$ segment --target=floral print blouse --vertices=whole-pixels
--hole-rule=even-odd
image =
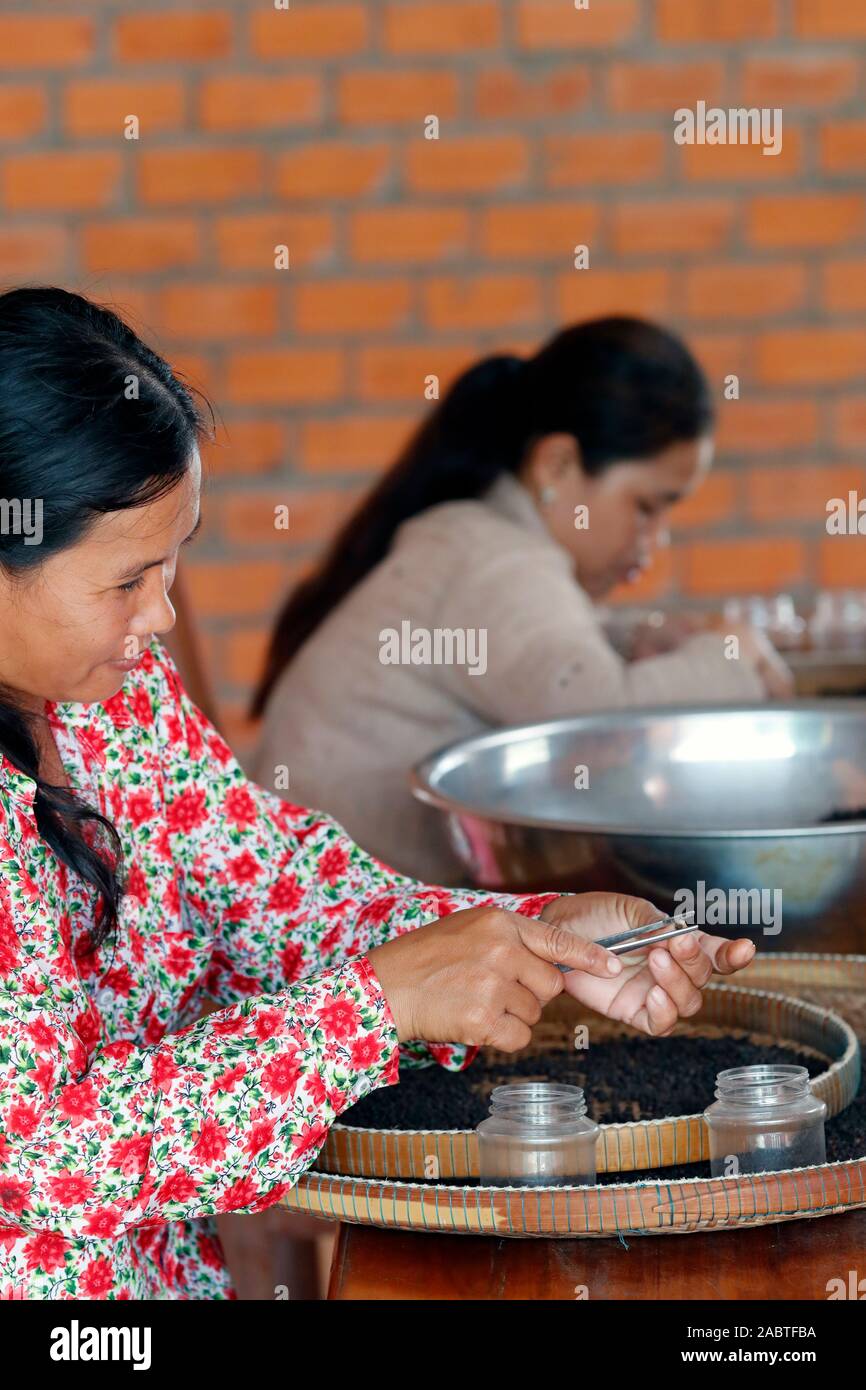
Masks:
[[[332,1122],[365,1093],[399,1081],[398,1064],[464,1068],[477,1050],[460,1045],[398,1043],[394,1019],[366,953],[385,940],[460,909],[490,902],[534,917],[555,894],[513,896],[422,885],[364,853],[330,815],[289,803],[248,781],[225,743],[186,694],[170,657],[155,641],[117,695],[103,704],[48,704],[47,710],[62,763],[81,796],[115,823],[123,844],[126,879],[118,931],[94,954],[80,956],[93,924],[93,895],[42,842],[34,820],[34,783],[0,755],[0,1299],[234,1299],[216,1227],[218,1212],[256,1213],[275,1203],[315,1161]]]

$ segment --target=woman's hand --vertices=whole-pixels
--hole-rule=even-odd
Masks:
[[[592,943],[590,930],[582,936],[565,927],[498,908],[480,907],[457,912],[385,942],[367,953],[395,1019],[399,1041],[418,1039],[430,1042],[454,1042],[516,1051],[526,1046],[544,1005],[563,990],[567,976],[555,968],[557,962],[569,965],[602,986],[623,972],[621,963],[613,954]]]
[[[395,1021],[400,1041],[454,1042],[517,1051],[527,1045],[545,1004],[564,990],[596,1011],[657,1036],[671,1031],[679,1017],[689,1017],[701,1007],[701,989],[713,971],[731,973],[744,967],[755,954],[754,944],[745,938],[734,941],[691,932],[669,952],[663,945],[621,959],[594,943],[595,939],[650,923],[664,915],[648,901],[623,895],[597,892],[558,898],[545,907],[537,920],[496,908],[476,908],[457,913],[395,938],[368,952]],[[573,968],[567,975],[556,969],[557,962]],[[690,954],[686,942],[696,942]],[[661,997],[650,993],[657,985]]]
[[[720,631],[726,636],[736,637],[739,643],[739,654],[753,664],[770,698],[784,700],[792,698],[795,693],[795,684],[792,672],[765,634],[747,622],[730,624],[723,617],[711,623],[712,630]]]
[[[713,973],[732,974],[748,965],[757,951],[750,938],[729,939],[694,930],[654,947],[622,955],[623,972],[614,979],[599,979],[577,970],[563,976],[566,992],[600,1014],[627,1023],[656,1037],[670,1033],[679,1019],[697,1014],[702,1004],[701,990]],[[650,923],[664,916],[651,902],[622,895],[598,892],[559,898],[545,906],[540,918],[572,931],[584,939],[602,937]]]

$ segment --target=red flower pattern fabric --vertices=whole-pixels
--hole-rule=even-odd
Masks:
[[[535,916],[556,894],[510,896],[420,884],[365,853],[328,814],[286,802],[248,781],[226,743],[188,697],[166,651],[155,641],[117,695],[102,705],[50,704],[47,709],[62,762],[80,795],[114,822],[122,839],[126,877],[119,929],[95,954],[81,955],[95,924],[91,891],[55,857],[36,831],[33,781],[0,756],[0,1299],[234,1299],[214,1218],[222,1212],[256,1213],[275,1203],[312,1166],[332,1123],[364,1093],[399,1082],[399,1068],[437,1064],[456,1071],[469,1064],[477,1049],[454,1044],[398,1043],[394,1020],[367,953],[379,943],[457,910],[490,903]],[[209,1000],[220,1007],[201,1019]]]

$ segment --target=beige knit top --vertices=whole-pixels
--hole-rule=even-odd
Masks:
[[[350,592],[304,645],[275,688],[265,716],[261,741],[249,771],[254,779],[293,802],[322,809],[336,817],[358,843],[392,867],[431,883],[456,884],[466,877],[450,847],[440,814],[414,799],[406,784],[410,767],[434,750],[495,727],[627,706],[763,700],[764,687],[752,665],[725,657],[722,633],[699,633],[672,653],[629,664],[609,644],[590,599],[575,580],[571,555],[551,537],[528,490],[511,474],[501,476],[481,500],[460,500],[435,506],[399,527],[387,557]]]

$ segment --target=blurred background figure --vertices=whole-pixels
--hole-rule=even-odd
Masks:
[[[440,815],[412,798],[407,779],[412,766],[436,748],[493,727],[637,705],[746,700],[792,694],[790,675],[767,640],[745,623],[689,635],[671,652],[630,664],[609,645],[593,603],[648,570],[656,547],[667,544],[671,509],[701,486],[711,464],[713,412],[707,381],[682,341],[659,327],[631,318],[606,318],[563,330],[529,360],[506,355],[482,360],[458,379],[369,498],[344,525],[322,567],[293,593],[279,620],[252,713],[265,713],[263,739],[251,771],[258,781],[274,786],[281,763],[291,768],[290,799],[327,808],[371,851],[399,870],[445,884],[459,881],[460,868],[448,845]]]

